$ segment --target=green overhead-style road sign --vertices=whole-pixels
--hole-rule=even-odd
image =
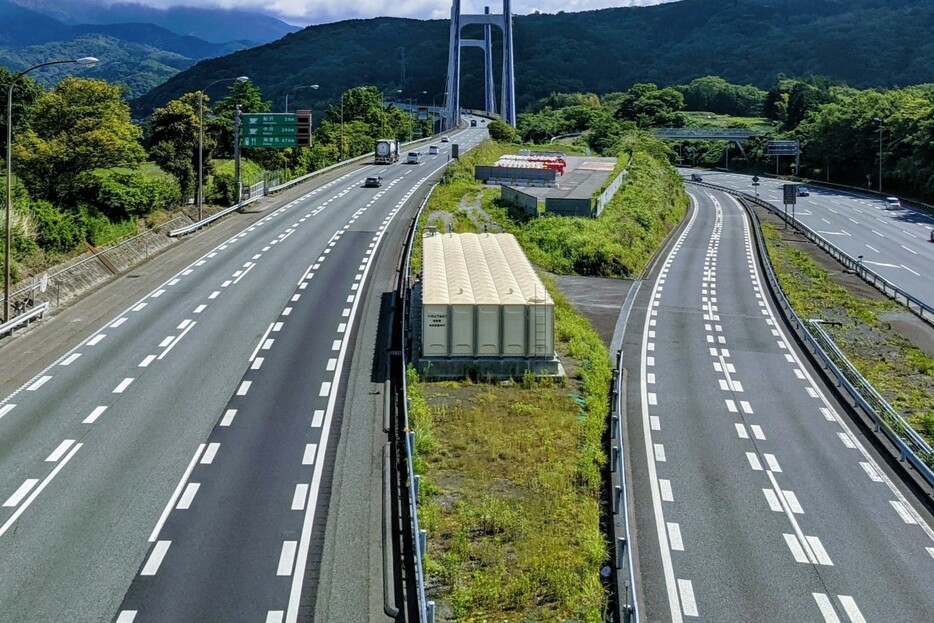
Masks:
[[[297,144],[297,139],[294,133],[290,136],[283,136],[279,135],[267,136],[245,136],[241,137],[241,147],[271,147],[276,148],[295,147]]]

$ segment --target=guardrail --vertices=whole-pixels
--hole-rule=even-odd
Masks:
[[[265,196],[291,187],[312,178],[344,166],[373,157],[372,152],[368,152],[360,156],[339,162],[303,175],[278,185],[265,188],[264,194],[253,196],[246,200],[222,210],[198,222],[169,232],[170,237],[181,236],[195,231],[226,215],[243,207]],[[434,140],[434,136],[400,144],[400,148]]]
[[[723,191],[770,210],[815,244],[865,281],[893,300],[901,304],[913,313],[930,324],[934,325],[934,309],[907,292],[896,286],[874,271],[866,267],[859,259],[855,259],[822,237],[816,232],[773,204],[742,191],[705,182],[691,182],[696,185]]]
[[[0,325],[0,336],[10,332],[11,336],[14,329],[27,323],[34,318],[41,317],[44,313],[50,309],[51,305],[49,302],[45,302],[24,313],[9,320]]]
[[[412,532],[415,552],[416,581],[419,610],[419,621],[426,623],[434,623],[434,602],[426,600],[424,574],[422,562],[427,535],[418,525],[418,508],[419,478],[414,472],[414,459],[415,433],[412,429],[408,413],[407,360],[406,352],[407,348],[406,337],[408,333],[408,303],[410,292],[409,287],[412,251],[414,247],[417,228],[421,215],[437,184],[437,182],[429,191],[416,213],[406,244],[406,253],[403,266],[400,288],[403,344],[401,349],[402,355],[400,359],[402,368],[401,373],[403,396],[403,422],[405,434],[406,462],[412,524]]]
[[[631,535],[629,519],[628,493],[625,472],[625,448],[622,435],[623,413],[623,350],[618,350],[613,382],[614,401],[610,407],[616,412],[611,415],[611,425],[610,438],[616,445],[611,447],[611,483],[619,482],[613,486],[612,506],[614,514],[618,516],[622,527],[622,536],[616,535],[616,522],[614,522],[614,561],[617,574],[624,573],[624,593],[617,595],[619,620],[625,623],[640,623],[635,583],[635,571],[632,558]],[[614,480],[613,474],[618,475]]]
[[[923,459],[934,457],[929,446],[906,421],[897,414],[847,360],[822,328],[818,326],[817,337],[808,329],[809,325],[798,316],[782,290],[773,269],[770,255],[761,233],[759,219],[753,210],[747,210],[754,223],[753,228],[760,256],[766,259],[762,264],[771,289],[793,327],[856,403],[874,424],[874,432],[881,432],[897,451],[901,462],[907,461],[927,484],[930,492],[934,493],[934,472]],[[742,197],[750,202],[759,203],[754,198]],[[866,398],[861,391],[866,391],[870,397]],[[876,409],[883,409],[882,416]],[[825,350],[824,346],[829,347],[830,353]],[[892,413],[895,417],[888,421]]]

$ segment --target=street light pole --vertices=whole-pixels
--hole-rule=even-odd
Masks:
[[[8,89],[7,96],[6,158],[6,203],[5,226],[6,224],[4,254],[4,321],[10,321],[11,244],[12,212],[12,108],[12,98],[14,85],[21,77],[34,70],[49,66],[63,64],[76,64],[84,66],[92,66],[99,61],[93,57],[82,57],[80,58],[46,62],[32,66],[12,76]]]
[[[292,91],[293,91],[305,88],[318,89],[320,85],[316,84],[307,85],[295,87]],[[288,106],[289,96],[290,92],[287,92],[285,98],[285,113],[289,113],[289,104]]]
[[[224,78],[216,80],[199,91],[199,131],[198,154],[198,184],[197,193],[198,215],[198,222],[203,221],[203,104],[204,92],[213,85],[223,82],[230,81],[247,82],[249,78],[244,76],[233,78]]]
[[[878,192],[881,193],[882,191],[882,142],[883,122],[881,118],[877,117],[873,119],[879,123],[879,163],[878,186]]]

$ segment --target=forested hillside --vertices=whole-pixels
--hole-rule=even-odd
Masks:
[[[699,76],[718,75],[733,83],[769,88],[777,74],[800,76],[825,75],[856,87],[909,85],[934,80],[934,45],[929,34],[934,28],[934,3],[929,0],[685,0],[657,6],[514,17],[518,104],[519,110],[554,91],[606,93],[623,90],[641,81],[663,85],[685,83]],[[213,76],[247,74],[278,104],[288,89],[300,84],[321,84],[319,91],[295,93],[295,101],[318,108],[348,87],[369,82],[390,93],[401,87],[404,97],[432,98],[445,90],[449,23],[442,20],[424,21],[377,17],[309,27],[275,42],[196,65],[139,99],[133,108],[147,112],[184,92],[199,88]],[[480,51],[464,49],[462,104],[478,108],[482,102],[482,72]],[[405,84],[401,83],[401,46],[405,47]],[[481,36],[479,31],[464,30],[465,37]]]

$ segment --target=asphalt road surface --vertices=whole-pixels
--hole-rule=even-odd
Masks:
[[[855,259],[862,257],[863,264],[889,281],[934,309],[934,283],[929,277],[934,264],[934,243],[931,239],[931,233],[934,228],[934,217],[907,206],[897,209],[888,209],[883,198],[808,185],[810,196],[798,197],[794,212],[794,217]],[[699,172],[706,182],[754,194],[751,176],[725,172],[686,169],[685,173]],[[759,197],[783,209],[782,180],[760,178]]]
[[[438,143],[442,151],[416,165],[362,166],[288,197],[105,322],[0,402],[0,615],[3,622],[68,621],[212,621],[379,620],[383,616],[380,523],[382,421],[371,368],[382,294],[392,288],[402,239],[416,207],[449,159],[449,145]],[[453,139],[464,151],[486,135],[485,129],[471,129]],[[382,174],[381,188],[363,188],[365,176]],[[28,351],[30,335],[13,344]]]
[[[668,247],[635,302],[624,339],[625,364],[628,370],[627,411],[638,564],[644,621],[844,622],[929,620],[934,607],[934,535],[929,514],[914,501],[845,413],[807,361],[777,314],[756,256],[748,217],[726,193],[689,187],[695,204],[681,233]]]

